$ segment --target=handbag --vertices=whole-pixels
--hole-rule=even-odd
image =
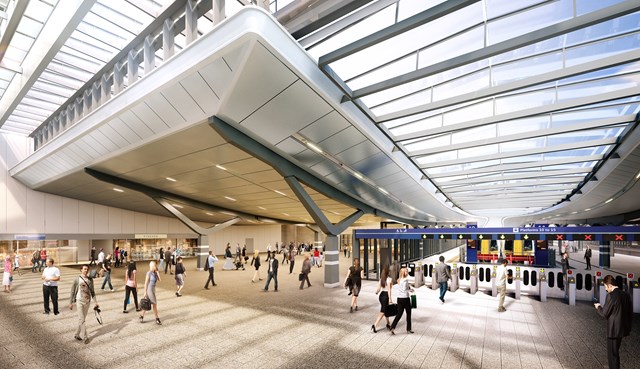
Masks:
[[[398,312],[398,305],[394,303],[386,306],[384,314],[385,314],[385,317],[389,317],[396,316]]]
[[[300,273],[298,279],[300,280],[298,281],[303,281],[304,279],[304,273]]]
[[[149,311],[151,310],[151,302],[149,298],[147,297],[143,297],[140,301],[140,306],[142,310]]]
[[[411,301],[411,305],[412,309],[416,309],[417,307],[417,299],[415,294],[412,294],[410,297]]]

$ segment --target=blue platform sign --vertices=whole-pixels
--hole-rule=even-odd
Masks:
[[[14,240],[45,240],[45,235],[43,234],[14,234]]]

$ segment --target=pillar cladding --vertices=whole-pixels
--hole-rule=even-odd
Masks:
[[[196,250],[197,264],[196,268],[200,271],[204,269],[204,265],[205,265],[209,250],[209,243],[208,236],[201,235],[198,239],[198,244]]]
[[[604,268],[610,268],[610,243],[605,241],[603,241],[603,242],[599,247],[599,267]]]
[[[324,254],[325,258],[324,269],[324,286],[328,288],[333,288],[341,286],[340,285],[339,256],[338,237],[334,235],[327,235],[325,242],[326,249]]]

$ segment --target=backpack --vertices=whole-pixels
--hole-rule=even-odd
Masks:
[[[207,258],[204,266],[204,270],[207,271],[208,271],[210,267],[209,264],[209,260],[207,256]]]

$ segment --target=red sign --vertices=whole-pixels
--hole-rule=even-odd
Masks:
[[[562,235],[558,234],[557,236],[556,234],[556,240],[562,240],[564,239],[564,235]]]
[[[624,241],[623,235],[617,235],[616,233],[615,237],[615,241]]]
[[[628,279],[634,279],[634,274],[632,273],[628,273]]]
[[[584,240],[587,241],[591,241],[592,239],[592,235],[584,235]]]
[[[572,270],[568,270],[567,273],[568,275],[572,275],[573,273],[573,271]]]
[[[597,271],[596,274],[597,277],[600,277],[601,276],[601,272],[599,271]]]

